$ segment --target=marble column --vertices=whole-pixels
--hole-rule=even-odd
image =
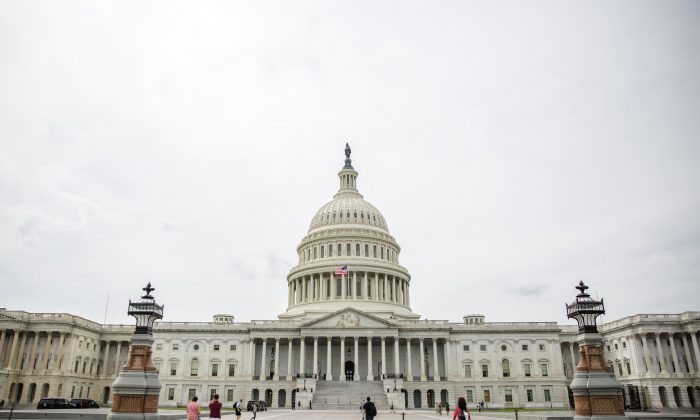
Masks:
[[[440,380],[439,369],[438,361],[437,344],[437,338],[433,338],[433,346],[434,366],[434,374],[433,376],[435,381],[436,381]]]
[[[299,370],[299,374],[303,377],[305,377],[305,337],[300,337],[300,357]]]
[[[419,351],[420,367],[421,373],[420,372],[421,379],[419,380],[423,381],[427,380],[425,369],[424,345],[424,340],[423,338],[419,338]]]
[[[290,337],[288,340],[288,354],[287,369],[286,380],[288,381],[292,381],[293,379],[293,374],[292,370],[293,364],[293,355],[292,351],[293,347],[293,338]]]
[[[684,370],[683,369],[680,364],[679,361],[675,345],[675,339],[673,334],[670,334],[670,345],[672,358],[674,365],[674,373],[680,373]]]
[[[693,362],[690,351],[689,344],[686,337],[685,333],[682,333],[682,340],[686,358],[687,362],[688,372],[689,373],[697,372],[697,368],[693,366]]]
[[[399,349],[399,337],[397,336],[395,337],[394,338],[394,371],[395,377],[398,377],[400,370]]]
[[[698,343],[696,335],[697,334],[693,331],[690,332],[691,336],[691,339],[693,346],[695,356],[696,366],[696,371],[700,371],[700,348],[698,347]]]
[[[316,336],[312,338],[314,339],[313,343],[314,347],[313,352],[313,374],[315,379],[318,379],[318,337]]]
[[[660,333],[656,333],[656,342],[658,358],[661,365],[661,373],[667,373],[668,371],[666,364],[665,358],[664,356],[661,342]]]
[[[343,299],[343,300],[347,298],[347,284],[345,275],[341,275],[341,299]]]
[[[574,348],[574,343],[572,342],[570,343],[569,344],[570,356],[572,361],[571,363],[572,369],[571,373],[572,377],[575,372],[576,366],[576,360]]]
[[[330,277],[331,301],[332,299],[333,301],[336,297],[337,292],[336,289],[336,281],[335,277],[334,272],[331,272]]]
[[[379,277],[377,273],[375,271],[374,276],[374,289],[375,287],[374,299],[375,301],[379,301],[380,300],[379,291]]]
[[[451,360],[451,356],[450,347],[451,347],[449,338],[447,338],[443,346],[444,366],[444,371],[446,380],[449,380],[449,375],[451,371],[449,364]],[[517,363],[513,363],[513,365],[511,368],[512,376],[517,377],[518,372],[517,369]],[[519,354],[517,360],[520,360]],[[516,348],[516,354],[517,352],[517,346]]]
[[[248,370],[251,380],[255,375],[254,376],[255,370],[255,345],[254,338],[250,338],[249,351]],[[118,345],[118,351],[121,344],[120,342]]]
[[[17,360],[14,366],[19,370],[23,370],[24,354],[24,350],[26,345],[28,333],[26,332],[25,331],[22,335],[22,339],[20,343],[19,351],[17,356]]]
[[[8,364],[8,369],[13,369],[15,365],[15,362],[17,346],[19,339],[19,331],[17,330],[13,330],[13,338],[12,343],[10,348],[10,352]]]
[[[646,334],[647,333],[644,333],[640,335],[642,342],[644,359],[646,364],[646,369],[647,373],[653,373],[654,370],[653,370],[652,366],[651,361]]]
[[[368,274],[365,270],[364,275],[364,277],[362,294],[362,298],[365,300],[369,299],[368,298],[369,286]]]
[[[386,379],[386,352],[385,348],[386,346],[385,341],[386,337],[381,337],[381,359],[382,367],[381,371],[382,375],[382,379]]]
[[[31,351],[30,355],[27,369],[29,370],[33,370],[35,369],[35,365],[34,360],[35,360],[39,345],[39,339],[40,337],[39,332],[36,332],[33,339],[32,344]]]
[[[354,375],[353,380],[355,381],[359,381],[360,379],[359,368],[359,337],[355,335],[354,340]]]
[[[64,348],[64,341],[66,338],[66,333],[62,332],[59,335],[57,346],[58,348],[57,352],[57,356],[54,368],[59,371],[62,370],[63,366],[62,360],[63,356]]]
[[[332,381],[333,377],[332,372],[332,337],[328,336],[330,337],[327,337],[327,357],[326,376],[326,380],[331,381]]]
[[[303,303],[308,301],[307,296],[307,290],[306,281],[304,277],[303,276],[300,280],[302,283],[302,297],[301,299],[302,303]]]
[[[351,299],[356,299],[357,295],[357,289],[356,291],[357,285],[356,279],[357,279],[356,273],[354,270],[353,273],[351,285]],[[349,275],[348,273],[348,277],[349,279]]]
[[[275,378],[272,378],[278,380],[280,379],[279,365],[280,355],[280,338],[275,338],[275,353],[274,368],[274,372]]]
[[[367,345],[367,358],[368,364],[367,368],[368,372],[367,373],[367,381],[373,381],[374,379],[373,373],[372,358],[372,337],[368,335],[367,340],[368,340]]]
[[[267,366],[267,358],[266,356],[267,350],[266,348],[267,338],[262,338],[262,343],[261,356],[260,354],[261,360],[261,369],[260,373],[259,380],[266,380],[268,371]]]
[[[5,359],[3,354],[6,331],[8,330],[4,330],[4,329],[0,331],[0,369],[2,369],[5,367],[4,364]]]
[[[413,381],[412,369],[411,360],[411,340],[409,336],[406,340],[406,367],[407,371],[406,378],[407,381]]]
[[[346,381],[344,368],[345,354],[344,356],[345,349],[344,344],[345,346],[345,337],[341,336],[340,339],[340,355],[339,380],[341,381]]]

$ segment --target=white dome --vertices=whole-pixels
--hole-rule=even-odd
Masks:
[[[309,232],[322,227],[334,225],[361,225],[372,226],[388,232],[388,227],[385,219],[376,207],[365,200],[359,193],[346,192],[337,195],[334,199],[326,203],[317,211],[310,224],[309,228]]]

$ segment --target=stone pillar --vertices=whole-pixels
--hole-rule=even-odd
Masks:
[[[359,381],[360,379],[359,368],[359,337],[355,335],[354,340],[354,373],[353,380],[355,381]]]
[[[337,292],[336,289],[336,281],[334,272],[331,272],[330,277],[331,298],[330,300],[335,300]]]
[[[368,300],[369,284],[368,274],[365,270],[364,275],[363,288],[362,293],[362,297],[364,300]]]
[[[250,337],[249,356],[249,363],[248,370],[250,377],[251,381],[253,379],[255,371],[255,345],[254,338]],[[119,346],[118,349],[119,351]]]
[[[346,380],[345,375],[344,365],[345,357],[345,337],[341,336],[340,339],[340,363],[339,372],[340,370],[339,379],[340,381],[344,381]]]
[[[397,336],[395,337],[394,338],[394,374],[398,377],[400,370],[399,349],[399,337]]]
[[[665,358],[663,352],[660,336],[662,334],[659,333],[655,334],[656,338],[656,343],[658,356],[661,367],[661,373],[667,373],[668,371],[666,364]]]
[[[24,351],[27,339],[28,332],[24,332],[22,335],[22,339],[20,344],[19,351],[17,356],[17,360],[14,366],[19,370],[22,370],[23,366],[24,358]]]
[[[421,372],[420,375],[421,381],[426,381],[427,379],[425,369],[424,348],[424,340],[423,338],[419,338],[419,350],[420,368]]]
[[[397,282],[395,277],[393,275],[391,279],[392,295],[392,302],[394,303],[398,303],[398,299]]]
[[[407,371],[406,378],[407,381],[413,381],[412,369],[411,360],[411,341],[410,337],[407,337],[406,342],[406,367]]]
[[[306,279],[302,276],[300,279],[300,280],[302,284],[302,295],[301,302],[303,303],[308,302],[307,291]]]
[[[343,300],[347,298],[347,285],[345,275],[341,275],[341,299],[343,299]]]
[[[693,347],[695,355],[696,367],[696,371],[700,371],[700,348],[699,350],[696,334],[693,330],[692,332],[690,332],[691,336],[691,340],[693,344]]]
[[[319,291],[320,295],[319,298],[321,301],[326,300],[326,286],[323,275],[321,272],[319,275],[319,282],[320,286],[319,287]]]
[[[315,379],[318,379],[318,338],[316,335],[313,339],[313,343],[314,347],[313,352],[313,374]]]
[[[450,338],[446,338],[443,346],[444,366],[444,371],[446,380],[448,380],[451,372],[450,365],[451,356],[450,347]],[[517,368],[518,363],[516,361],[511,368],[512,376],[517,377],[518,372]],[[516,354],[518,353],[517,346],[516,348]],[[517,360],[520,360],[519,356]]]
[[[39,332],[34,333],[34,340],[33,338],[30,356],[27,370],[34,370],[35,368],[34,360],[35,360],[38,349],[40,334],[39,336]],[[0,354],[2,353],[0,347]]]
[[[356,287],[357,289],[357,284],[356,280],[357,278],[356,273],[357,272],[353,271],[353,276],[351,284],[351,299],[356,299],[357,292]],[[348,276],[349,278],[349,273]]]
[[[59,333],[59,337],[57,345],[58,348],[56,361],[54,367],[57,370],[61,371],[63,367],[62,359],[63,355],[64,347],[64,341],[66,337],[66,333],[61,332],[63,333]]]
[[[385,348],[386,346],[385,341],[386,337],[381,337],[381,356],[382,370],[381,368],[382,378],[380,379],[385,379],[386,377],[386,353]]]
[[[644,359],[646,364],[646,369],[647,373],[653,373],[653,372],[650,355],[649,352],[648,343],[646,335],[646,333],[642,333],[640,336],[642,342]]]
[[[375,287],[374,299],[375,301],[379,301],[380,300],[379,291],[379,278],[378,273],[375,272],[374,275],[374,289]]]
[[[570,355],[572,362],[571,361],[572,372],[571,370],[572,375],[572,377],[575,372],[577,363],[576,362],[575,354],[574,349],[574,343],[572,342],[570,343],[569,344]]]
[[[328,336],[330,337],[327,337],[327,359],[326,376],[326,380],[331,381],[332,381],[333,377],[332,372],[332,337]]]
[[[670,342],[671,354],[674,365],[674,373],[681,373],[683,370],[679,362],[679,361],[675,345],[675,339],[673,334],[670,334]],[[681,392],[682,395],[685,392]]]
[[[280,338],[278,337],[279,338],[275,338],[275,361],[274,368],[275,376],[277,376],[273,379],[280,380],[279,361],[281,356],[280,355]]]
[[[5,331],[4,329],[0,331],[0,369],[3,369],[5,364],[5,359],[3,354],[6,329]]]
[[[299,369],[299,373],[303,378],[305,373],[305,337],[300,337],[300,358]]]
[[[433,338],[433,346],[434,366],[434,374],[433,376],[436,381],[440,380],[439,367],[438,363],[437,342],[437,338]]]
[[[698,372],[696,367],[694,367],[693,362],[690,351],[689,344],[686,337],[685,333],[682,333],[682,340],[688,367],[688,373]]]
[[[287,371],[286,380],[288,381],[292,381],[293,379],[293,374],[292,370],[293,364],[293,355],[292,351],[293,347],[293,338],[290,337],[288,340],[288,354]]]
[[[267,360],[266,353],[267,351],[266,346],[267,338],[262,338],[261,361],[261,368],[259,380],[266,380],[267,378]]]
[[[117,344],[117,348],[115,360],[114,368],[113,370],[115,374],[118,374],[120,366],[119,367],[121,355],[121,349],[122,343],[120,340]]]
[[[10,349],[10,354],[8,364],[8,369],[14,369],[15,365],[16,354],[17,346],[19,339],[19,331],[17,330],[13,330],[13,338],[12,343]]]
[[[367,369],[368,371],[367,376],[367,381],[373,381],[374,379],[373,373],[372,358],[372,337],[368,335],[367,340],[368,340],[367,345],[367,358],[368,364]]]

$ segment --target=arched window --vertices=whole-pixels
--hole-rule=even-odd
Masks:
[[[364,255],[366,258],[369,254],[369,248],[368,244],[365,244]]]
[[[503,359],[502,361],[502,365],[503,377],[510,377],[510,367],[509,362],[507,359]]]
[[[191,371],[190,375],[193,376],[198,376],[199,365],[199,361],[197,358],[193,358],[191,362]]]
[[[356,248],[355,253],[356,256],[360,256],[360,244],[358,244],[360,243],[356,244]]]
[[[351,255],[351,245],[352,244],[348,243],[346,245],[346,255],[349,256]]]
[[[339,218],[342,219],[343,217],[343,212],[341,212],[343,211],[339,212]]]
[[[313,249],[313,258],[316,259],[317,257],[317,249],[315,246]]]
[[[381,259],[384,259],[384,248],[382,247],[380,248],[381,254]]]
[[[325,246],[321,246],[320,249],[320,257],[323,258],[324,258],[325,252]]]
[[[328,256],[331,257],[333,256],[333,248],[331,244],[329,244],[328,247]]]
[[[342,254],[342,246],[341,244],[337,244],[337,250],[338,256],[341,256]]]
[[[375,244],[373,247],[373,257],[376,258],[377,258],[377,247]]]

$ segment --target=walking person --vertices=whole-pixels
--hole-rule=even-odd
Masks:
[[[368,396],[364,405],[365,417],[366,420],[373,420],[374,418],[377,414],[377,410],[375,405],[371,400],[369,396]]]
[[[194,395],[191,402],[187,404],[187,420],[200,420],[200,406],[198,402],[198,397]]]
[[[454,411],[453,420],[471,420],[471,416],[468,410],[465,398],[459,396],[457,406]]]
[[[365,401],[362,401],[360,405],[361,419],[364,420],[365,420]]]
[[[253,403],[252,407],[253,417],[252,416],[250,420],[255,420],[257,415],[258,408],[257,403]]]
[[[213,400],[210,402],[208,406],[210,411],[209,418],[214,419],[221,419],[221,409],[223,405],[219,400],[219,396],[218,394],[214,394],[213,396]]]
[[[238,402],[234,404],[235,414],[236,416],[236,420],[240,420],[242,408],[242,398],[241,400],[240,398]]]

